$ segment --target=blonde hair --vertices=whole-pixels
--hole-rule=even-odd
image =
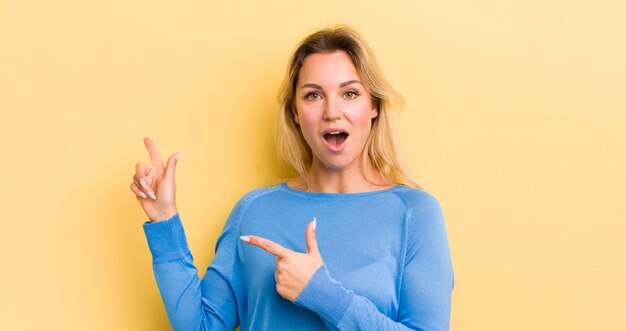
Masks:
[[[344,51],[350,56],[364,85],[370,92],[373,106],[378,109],[378,116],[373,119],[371,131],[365,145],[362,162],[367,165],[368,161],[381,176],[390,183],[404,184],[412,187],[419,188],[409,171],[401,151],[393,123],[393,112],[401,109],[404,103],[402,96],[396,91],[386,79],[375,58],[373,53],[364,40],[354,29],[345,25],[335,25],[318,31],[308,36],[299,43],[288,64],[287,70],[279,94],[280,107],[279,118],[277,124],[277,153],[280,160],[295,170],[306,183],[305,178],[312,161],[312,152],[295,121],[294,108],[298,75],[306,56],[316,53],[332,53],[338,51]]]

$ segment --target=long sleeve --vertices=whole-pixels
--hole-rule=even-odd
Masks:
[[[217,242],[215,257],[202,280],[198,279],[179,214],[166,221],[143,224],[153,258],[154,274],[173,330],[233,330],[239,325],[242,330],[377,330],[448,330],[449,325],[451,293],[454,283],[450,254],[442,211],[434,197],[423,191],[400,186],[383,191],[348,194],[330,194],[295,191],[284,184],[255,190],[242,197],[232,211]],[[275,291],[275,259],[264,251],[243,243],[238,237],[243,234],[257,234],[296,251],[306,250],[303,232],[313,215],[318,219],[317,231],[320,250],[325,263],[313,276],[294,304],[283,298]]]
[[[228,264],[232,255],[232,246],[228,221],[216,249],[216,256],[201,282],[197,274],[197,270],[193,263],[193,258],[189,249],[180,217],[177,213],[171,219],[154,223],[144,223],[143,227],[153,259],[153,270],[165,307],[167,315],[173,330],[233,330],[237,327],[238,323],[235,295],[229,281]]]
[[[408,205],[408,233],[406,253],[402,275],[400,275],[399,306],[398,316],[393,319],[380,312],[374,304],[367,298],[356,294],[331,277],[331,272],[325,265],[318,269],[296,301],[296,303],[317,313],[328,326],[341,330],[449,330],[451,293],[454,286],[454,277],[444,219],[441,209],[435,198],[428,194],[422,194],[417,200],[415,196],[404,196],[403,198]],[[352,249],[358,250],[358,246]]]

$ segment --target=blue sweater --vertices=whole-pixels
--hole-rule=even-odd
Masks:
[[[339,194],[303,192],[291,188],[284,184],[255,190],[245,195],[234,207],[217,242],[216,254],[203,279],[199,279],[187,242],[179,214],[160,222],[142,224],[153,258],[153,269],[169,320],[174,330],[233,330],[239,325],[242,330],[448,330],[454,277],[444,218],[437,200],[427,192],[400,185],[381,191]],[[261,249],[247,244],[238,238],[242,235],[257,235],[274,241],[288,249],[306,252],[305,229],[313,217],[317,217],[317,241],[324,265],[318,269],[294,303],[283,298],[275,291],[275,257]]]

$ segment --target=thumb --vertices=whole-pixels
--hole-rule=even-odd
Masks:
[[[170,156],[168,159],[165,171],[165,178],[173,180],[174,178],[176,165],[178,160],[182,154],[182,150]]]
[[[308,224],[305,235],[306,239],[307,250],[307,254],[310,254],[319,255],[318,245],[317,242],[315,229],[316,227],[316,218],[314,218],[314,220]]]

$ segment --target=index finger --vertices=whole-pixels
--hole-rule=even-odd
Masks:
[[[160,155],[154,143],[149,137],[145,137],[144,139],[144,143],[146,147],[148,150],[151,160],[152,166],[156,165],[160,167],[163,167],[164,165]]]
[[[292,251],[268,239],[256,236],[241,236],[240,238],[245,242],[263,249],[269,253],[279,258],[287,257]]]

